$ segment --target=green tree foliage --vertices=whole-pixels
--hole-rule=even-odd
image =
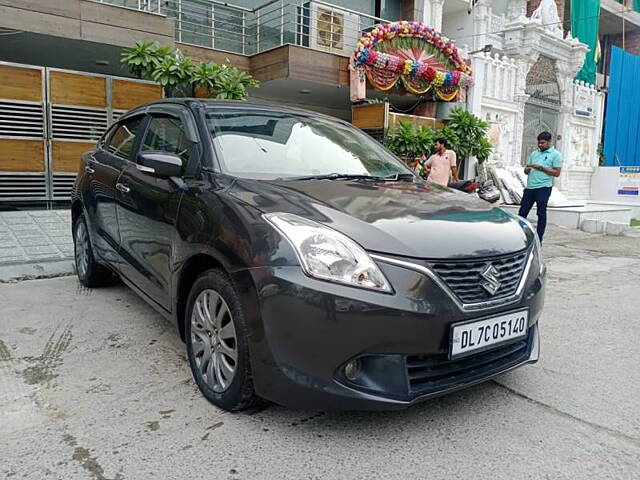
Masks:
[[[447,131],[445,136],[451,144],[454,151],[463,159],[467,159],[472,156],[475,156],[480,164],[487,160],[491,152],[492,146],[486,135],[489,128],[489,124],[467,111],[461,108],[455,108],[451,110],[451,119],[446,126]]]
[[[121,63],[126,66],[131,74],[140,79],[146,78],[150,78],[152,73],[159,64],[163,58],[171,52],[170,47],[159,47],[155,42],[138,42],[132,47],[124,49],[121,56]]]

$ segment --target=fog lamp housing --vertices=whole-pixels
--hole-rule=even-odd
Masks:
[[[345,365],[344,369],[344,373],[346,378],[351,381],[355,381],[360,374],[361,368],[361,362],[359,358],[357,358],[350,361]]]
[[[376,394],[382,393],[388,396],[404,399],[408,398],[408,384],[406,363],[404,355],[390,354],[360,354],[344,363],[336,369],[335,374],[337,380],[353,389]]]

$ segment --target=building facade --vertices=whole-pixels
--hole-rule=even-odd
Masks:
[[[470,15],[467,0],[234,0],[227,2],[214,0],[0,0],[0,61],[121,76],[126,75],[119,63],[121,49],[138,41],[154,41],[177,48],[198,60],[230,63],[261,80],[261,87],[250,94],[255,99],[305,107],[350,120],[348,59],[364,29],[380,22],[404,19],[424,21],[454,39],[469,52],[476,82],[467,100],[469,109],[491,123],[490,135],[495,148],[491,161],[503,165],[520,165],[535,145],[535,136],[543,129],[556,134],[556,143],[565,156],[566,167],[557,185],[571,197],[587,198],[590,175],[597,163],[597,148],[601,129],[602,95],[591,86],[573,83],[573,78],[581,66],[587,48],[562,29],[563,5],[562,0],[478,0]],[[392,96],[391,101],[400,108],[415,103],[415,98]],[[493,46],[491,54],[472,53],[489,44]]]
[[[462,7],[454,11],[454,2],[447,2],[443,10],[442,30],[472,52],[491,44],[491,53],[472,53],[471,58],[476,82],[470,96],[470,110],[490,123],[491,127],[489,135],[494,146],[491,162],[503,166],[521,166],[536,147],[536,135],[542,131],[550,131],[564,158],[563,172],[555,184],[567,197],[578,199],[589,199],[591,177],[598,164],[598,146],[601,138],[604,95],[592,85],[575,82],[574,78],[583,65],[587,48],[563,28],[564,1],[538,0],[534,2],[523,0],[478,0],[471,16]],[[431,0],[432,7],[439,1]]]

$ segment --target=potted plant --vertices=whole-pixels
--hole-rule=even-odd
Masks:
[[[412,123],[400,121],[400,126],[389,134],[385,139],[385,146],[411,166],[414,167],[416,162],[423,155],[428,155],[431,151],[436,132],[427,126],[414,127]]]
[[[259,82],[250,75],[228,64],[220,64],[205,62],[198,64],[191,58],[182,54],[179,50],[149,42],[137,43],[132,47],[123,50],[121,62],[129,71],[135,77],[156,81],[164,88],[166,96],[190,96],[196,94],[201,97],[225,99],[244,100],[248,97],[248,87],[259,87]]]

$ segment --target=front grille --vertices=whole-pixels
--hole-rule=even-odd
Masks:
[[[457,360],[437,359],[420,355],[411,355],[406,357],[406,364],[410,390],[412,396],[428,393],[432,391],[438,391],[475,380],[502,371],[523,361],[529,356],[533,336],[530,328],[529,335],[525,339]]]
[[[524,251],[506,256],[468,261],[452,261],[433,263],[430,266],[462,302],[466,304],[489,301],[513,295],[516,291],[523,274],[527,258],[528,252]],[[493,296],[481,286],[483,279],[481,275],[488,265],[493,265],[498,271],[497,279],[501,284]]]

